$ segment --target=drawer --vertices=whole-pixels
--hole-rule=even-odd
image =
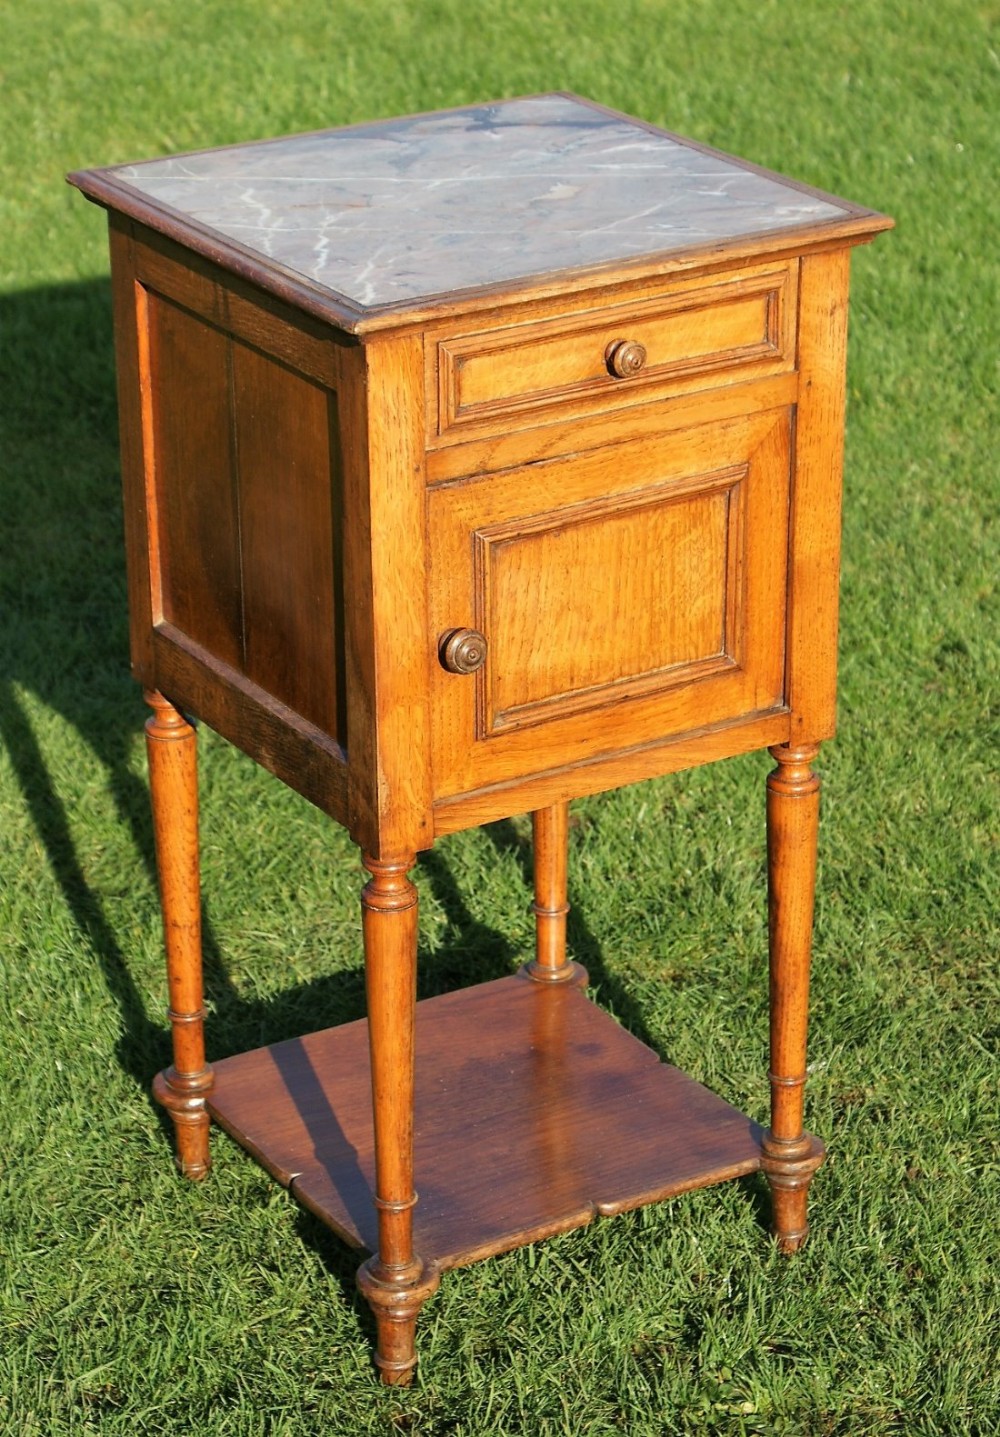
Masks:
[[[486,433],[625,406],[790,370],[795,365],[795,264],[761,266],[707,282],[676,282],[667,292],[631,296],[569,315],[562,313],[510,327],[429,336],[430,438],[454,442]]]

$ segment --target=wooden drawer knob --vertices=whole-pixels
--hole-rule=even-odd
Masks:
[[[646,348],[637,341],[617,340],[608,345],[605,356],[610,373],[619,378],[627,378],[639,372],[645,364],[647,356]]]
[[[440,644],[440,654],[442,665],[447,671],[457,674],[468,674],[480,669],[486,660],[487,644],[485,636],[477,630],[465,628],[459,628],[448,632],[443,636]]]

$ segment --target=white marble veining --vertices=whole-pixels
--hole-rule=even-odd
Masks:
[[[424,299],[442,293],[723,242],[764,232],[843,219],[846,209],[563,96],[551,95],[278,140],[119,167],[115,176],[149,198],[366,307]]]

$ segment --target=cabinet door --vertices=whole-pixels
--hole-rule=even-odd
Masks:
[[[784,682],[784,632],[790,460],[790,411],[781,409],[438,486],[428,495],[431,547],[430,614],[435,645],[457,627],[478,628],[488,641],[485,665],[473,674],[450,674],[439,659],[433,663],[432,695],[435,796],[440,799],[582,763],[782,707]]]

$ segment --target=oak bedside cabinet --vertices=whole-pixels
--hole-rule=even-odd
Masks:
[[[840,490],[849,250],[891,224],[886,218],[568,95],[554,94],[79,173],[71,181],[109,211],[124,479],[133,667],[154,709],[147,731],[175,1058],[154,1089],[175,1122],[181,1171],[205,1175],[212,1118],[348,1243],[369,1253],[358,1281],[375,1314],[382,1379],[410,1380],[417,1314],[444,1270],[699,1186],[762,1169],[771,1185],[776,1241],[793,1251],[806,1235],[806,1191],[824,1150],[802,1127],[807,997],[818,813],[817,745],[834,732]],[[767,782],[772,1106],[766,1131],[648,1050],[585,997],[586,973],[566,956],[567,803],[574,797],[768,746],[777,764]],[[203,1034],[194,717],[196,715],[350,830],[371,877],[361,894],[368,1018],[208,1065]],[[519,974],[416,1004],[417,896],[407,872],[437,836],[525,811],[533,813],[537,953]]]

